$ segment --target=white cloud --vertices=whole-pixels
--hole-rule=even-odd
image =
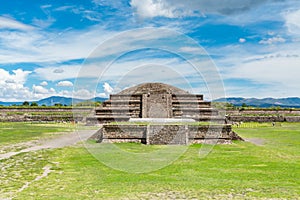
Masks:
[[[22,69],[12,70],[13,74],[11,74],[7,71],[3,69],[0,68],[1,75],[0,77],[0,81],[3,80],[1,81],[5,80],[3,81],[10,80],[14,80],[14,83],[24,84],[27,79],[27,76],[32,72],[30,71],[23,71]]]
[[[48,84],[48,82],[44,81],[39,84],[42,86],[47,86]]]
[[[44,88],[43,86],[37,85],[38,86],[34,85],[33,86],[33,93],[38,94],[48,94],[49,93],[48,89]]]
[[[172,18],[177,17],[175,14],[175,7],[172,7],[166,8],[166,5],[162,1],[144,0],[132,0],[130,4],[131,4],[132,7],[134,7],[139,15],[140,16],[146,18],[150,18],[158,16],[162,16]]]
[[[96,96],[104,98],[109,96],[105,93],[100,93]]]
[[[86,99],[90,99],[94,97],[95,97],[94,93],[89,91],[90,90],[84,89],[80,89],[75,91],[69,95],[66,96],[72,96],[73,98]]]
[[[24,24],[13,19],[5,17],[0,16],[0,29],[11,29],[25,31],[29,31],[34,29],[34,27],[29,25]]]
[[[202,1],[196,0],[188,0],[184,1],[180,0],[131,0],[130,5],[135,8],[138,15],[144,18],[150,18],[160,16],[168,17],[169,18],[189,16],[199,15],[203,15],[209,13],[227,15],[246,11],[266,2],[268,0],[225,0],[227,1],[221,0],[200,0]],[[276,0],[271,0],[271,2],[275,1]]]
[[[57,86],[62,87],[73,87],[73,83],[69,81],[61,81],[57,83]]]
[[[284,17],[286,21],[285,24],[288,29],[289,33],[294,35],[299,36],[300,32],[300,9],[292,11],[291,11],[284,13]]]
[[[245,43],[246,41],[246,39],[244,38],[240,38],[239,41],[241,43]]]
[[[54,90],[56,89],[52,88],[48,89],[40,85],[33,85],[32,89],[32,93],[30,97],[30,99],[38,100],[41,99],[46,98],[52,96],[58,96],[58,93]],[[27,98],[26,100],[28,100]]]
[[[62,69],[56,69],[52,71],[54,72],[52,73],[59,73],[57,74],[62,73],[65,71]]]
[[[81,65],[61,65],[63,66],[55,67],[50,67],[38,68],[34,70],[34,73],[41,79],[43,79],[49,81],[55,81],[69,79],[76,78],[78,75],[79,70],[80,72]]]
[[[258,94],[255,89],[251,90],[249,96],[267,96],[265,95],[274,96],[299,96],[299,89],[300,81],[299,77],[300,71],[300,57],[278,57],[274,56],[263,59],[254,60],[247,62],[241,63],[233,68],[227,70],[223,77],[226,79],[235,79],[249,80],[255,83],[259,84],[270,85],[272,88],[264,88],[264,93]],[[239,87],[242,88],[243,86]]]
[[[266,44],[271,45],[277,43],[284,43],[286,40],[284,38],[277,36],[278,37],[267,38],[269,39],[264,39],[260,41],[259,40],[259,44]]]
[[[199,48],[186,46],[187,47],[182,47],[181,46],[180,51],[188,53],[193,53],[198,52],[202,50],[199,46]]]
[[[57,19],[55,19],[50,16],[47,16],[49,17],[45,20],[34,18],[32,22],[33,24],[34,25],[41,28],[46,28],[52,25],[56,20]]]
[[[29,71],[24,71],[21,69],[14,70],[12,71],[13,73],[11,74],[7,71],[3,69],[0,68],[0,75],[1,73],[0,80],[0,100],[5,101],[18,101],[26,99],[30,99],[32,96],[31,92],[29,88],[24,86],[28,76],[31,72]]]
[[[29,30],[25,32],[0,30],[1,47],[0,52],[0,63],[7,64],[5,63],[42,62],[58,62],[76,59],[84,59],[89,55],[92,50],[96,48],[98,44],[102,42],[109,37],[111,37],[114,32],[110,31],[105,31],[102,26],[93,26],[91,28],[79,31],[78,30],[68,29],[62,32],[46,32],[39,30]]]
[[[113,88],[107,83],[105,82],[103,85],[104,92],[107,94],[111,94],[113,92]]]
[[[69,10],[74,8],[76,6],[63,6],[59,7],[53,10],[56,11],[64,11]]]

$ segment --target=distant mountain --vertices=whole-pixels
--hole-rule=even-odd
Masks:
[[[57,104],[68,105],[72,105],[72,103],[78,103],[86,101],[98,101],[102,102],[108,99],[106,98],[96,97],[92,99],[87,100],[79,99],[74,99],[67,97],[55,96],[51,96],[53,97],[47,97],[49,98],[42,99],[38,101],[29,101],[30,103],[33,102],[37,102],[39,106],[40,105],[44,105],[43,104],[47,106],[51,106]],[[22,102],[0,102],[0,105],[6,106],[17,105],[21,105],[24,103]]]
[[[5,106],[19,105],[22,105],[23,102],[4,102],[0,101],[0,105]]]
[[[278,107],[289,108],[300,108],[300,98],[296,97],[282,98],[265,98],[261,99],[253,98],[238,98],[232,97],[234,98],[221,98],[213,101],[218,102],[225,102],[230,103],[236,106],[242,106],[243,102],[244,103],[249,106],[260,107],[264,108],[275,107],[280,106]]]
[[[279,106],[285,108],[300,108],[300,98],[296,97],[284,98],[263,98],[265,99],[249,98],[234,97],[230,98],[221,98],[213,101],[218,102],[224,102],[231,103],[236,106],[240,106],[244,103],[249,106],[260,107],[264,108],[275,107]],[[87,100],[79,99],[74,99],[66,97],[57,96],[53,96],[37,101],[38,105],[43,105],[50,106],[56,104],[68,105],[72,105],[72,103],[78,103],[86,101],[98,101],[102,102],[108,99],[106,98],[97,97],[92,99]],[[23,102],[0,102],[0,105],[6,106],[17,105],[22,105]],[[33,101],[29,101],[30,103]]]

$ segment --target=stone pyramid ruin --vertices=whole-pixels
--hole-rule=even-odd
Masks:
[[[99,142],[141,142],[147,144],[181,144],[202,143],[204,142],[218,140],[218,143],[230,142],[232,140],[240,138],[231,130],[231,125],[225,124],[225,118],[219,114],[218,110],[212,107],[211,102],[203,101],[203,95],[199,94],[193,94],[173,86],[161,83],[145,83],[124,90],[116,94],[111,94],[109,100],[103,102],[101,107],[95,109],[95,115],[87,118],[87,124],[102,124],[102,128],[93,137]],[[211,122],[206,124],[196,123],[198,122]]]

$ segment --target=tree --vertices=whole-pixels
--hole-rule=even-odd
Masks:
[[[31,106],[33,106],[37,107],[38,105],[38,103],[37,102],[33,102],[32,101]]]
[[[248,104],[244,103],[242,105],[243,108],[247,107],[247,105]]]
[[[233,109],[235,106],[231,103],[227,103],[226,102],[225,107],[229,109]]]
[[[29,106],[30,105],[28,101],[24,101],[22,105],[25,106]]]

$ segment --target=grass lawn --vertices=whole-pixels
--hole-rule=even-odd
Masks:
[[[0,122],[0,146],[3,145],[29,141],[31,140],[40,139],[40,138],[51,134],[51,133],[62,132],[66,132],[73,131],[75,126],[69,123],[67,124],[59,123],[44,123],[16,122],[11,123],[5,122]]]
[[[148,173],[137,174],[118,171],[107,167],[96,159],[81,145],[66,148],[26,153],[15,156],[9,159],[0,161],[1,174],[0,179],[0,198],[14,197],[14,199],[299,199],[300,193],[300,123],[284,123],[274,127],[263,124],[246,124],[234,130],[244,138],[258,138],[264,141],[264,145],[258,146],[248,142],[235,142],[230,145],[216,145],[207,157],[200,159],[199,154],[200,145],[191,145],[183,155],[173,163],[162,169]],[[125,143],[117,145],[118,147],[131,152],[149,152],[157,150],[160,146],[147,146],[140,144]],[[51,171],[44,177],[40,176],[46,173],[43,169],[47,165]],[[115,155],[108,155],[113,159]]]

